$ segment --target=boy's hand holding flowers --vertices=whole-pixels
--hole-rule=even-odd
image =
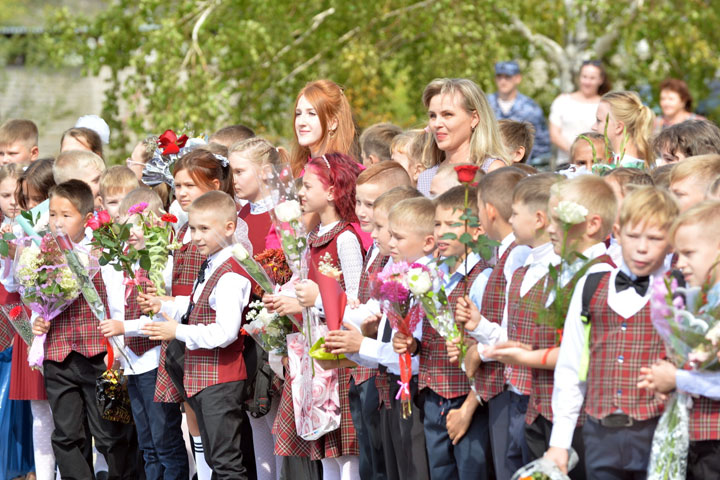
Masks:
[[[163,313],[162,315],[166,321],[152,322],[147,323],[142,329],[143,334],[147,335],[152,340],[160,340],[169,341],[176,338],[176,330],[178,326],[178,322]]]
[[[161,307],[161,299],[153,294],[145,292],[146,293],[139,293],[137,298],[139,307],[143,313],[149,313],[156,314],[160,311]]]
[[[650,367],[640,367],[641,374],[640,381],[637,386],[639,388],[646,388],[657,393],[664,394],[671,392],[676,388],[676,375],[677,367],[673,364],[665,360],[660,360]]]
[[[303,280],[295,283],[296,298],[302,307],[310,307],[314,306],[319,294],[319,289],[318,284],[311,280]]]
[[[360,347],[364,336],[355,326],[348,322],[344,322],[343,325],[347,330],[337,330],[329,331],[325,336],[325,350],[329,353],[336,355],[352,353],[356,353],[360,351]]]
[[[50,328],[50,322],[45,320],[41,317],[37,317],[34,322],[32,330],[34,335],[38,336],[43,335],[48,333]]]
[[[472,331],[476,329],[482,318],[479,310],[475,304],[466,296],[458,299],[455,315],[455,320],[464,330]]]
[[[396,332],[392,339],[393,348],[395,352],[400,355],[408,352],[414,354],[417,350],[417,343],[415,338],[407,336],[399,332]]]

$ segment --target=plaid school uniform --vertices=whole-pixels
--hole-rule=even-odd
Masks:
[[[152,348],[161,345],[162,341],[153,341],[146,337],[133,337],[125,336],[125,345],[139,357],[143,355]],[[125,320],[135,320],[141,317],[142,313],[137,300],[137,291],[133,285],[127,285],[126,288],[130,290],[126,292],[127,298],[125,308]],[[147,278],[147,272],[141,268],[136,273],[136,278]],[[141,288],[144,288],[150,283],[143,279],[140,283]],[[126,280],[129,278],[125,272],[124,276]]]
[[[715,441],[720,440],[720,401],[716,401],[709,398],[700,396],[701,397],[693,397],[693,404],[690,410],[690,422],[689,427],[690,441]]]
[[[533,332],[539,308],[544,304],[544,283],[541,281],[532,286],[525,296],[521,296],[521,287],[529,266],[524,266],[516,270],[513,275],[508,294],[508,317],[507,334],[508,340],[528,344],[532,342]],[[505,380],[515,387],[523,395],[531,395],[531,369],[525,366],[517,365],[505,365]]]
[[[198,272],[205,258],[193,244],[189,243],[184,245],[173,253],[172,289],[171,290],[172,296],[187,296],[191,295],[194,282]],[[157,375],[155,395],[154,399],[156,402],[177,403],[182,402],[182,397],[173,384],[165,368],[165,359],[168,342],[162,341],[161,350]],[[178,230],[177,237],[181,242],[189,228],[187,223]]]
[[[358,299],[361,303],[366,303],[370,298],[370,279],[372,275],[380,272],[389,260],[389,256],[383,256],[378,253],[370,264],[363,270],[360,280]],[[379,374],[377,368],[369,368],[358,365],[351,373],[356,385],[359,385],[369,380]]]
[[[440,396],[447,399],[451,399],[467,395],[470,390],[467,377],[458,365],[451,364],[448,357],[445,340],[430,324],[428,320],[424,315],[423,319],[418,380],[418,392],[427,387]],[[467,293],[474,282],[480,274],[490,266],[481,259],[456,285],[448,296],[448,304],[454,313],[458,301]]]
[[[219,384],[243,380],[247,378],[243,354],[244,337],[238,334],[238,338],[228,346],[209,349],[186,350],[185,357],[183,383],[188,397],[191,397],[208,387]],[[234,258],[230,258],[217,268],[204,285],[203,290],[188,318],[188,325],[207,325],[216,323],[217,313],[210,305],[210,297],[221,277],[229,273],[235,273],[247,278],[252,282],[245,272]],[[242,313],[243,319],[247,312],[247,305]]]
[[[590,344],[590,357],[585,405],[585,412],[594,418],[601,419],[615,412],[619,409],[632,418],[639,421],[647,420],[659,416],[662,412],[665,405],[648,390],[637,388],[637,380],[640,376],[640,368],[654,363],[665,356],[664,344],[653,327],[650,317],[650,307],[649,302],[636,314],[629,318],[624,318],[611,309],[607,304],[611,271],[603,276],[589,305],[590,321],[592,325]]]
[[[350,410],[349,391],[350,368],[337,369],[338,375],[339,395],[341,406],[341,424],[339,429],[328,433],[316,441],[312,442],[311,459],[316,460],[327,458],[333,458],[346,455],[359,456],[358,444]],[[318,235],[318,227],[309,234],[308,241],[310,252],[311,264],[309,274],[310,280],[319,273],[316,269],[321,259],[329,252],[333,263],[336,267],[340,267],[337,245],[337,239],[344,231],[349,231],[355,235],[362,250],[362,241],[349,223],[340,220],[337,225],[322,235]],[[340,276],[339,282],[344,290],[345,288],[344,277]]]
[[[499,259],[489,278],[482,298],[481,313],[486,319],[497,324],[501,324],[506,300],[506,289],[507,283],[504,273],[504,268],[511,252],[517,244],[513,241]],[[503,391],[505,382],[504,371],[504,365],[499,362],[483,362],[475,375],[475,385],[478,396],[486,402]]]
[[[87,358],[95,356],[106,352],[106,348],[103,344],[104,338],[97,327],[99,322],[83,297],[79,296],[61,313],[51,321],[51,326],[46,338],[45,347],[45,361],[62,362],[73,350]],[[107,293],[100,271],[94,277],[92,281],[107,312],[108,310]]]
[[[530,426],[540,414],[552,423],[553,418],[552,409],[552,398],[554,379],[554,370],[540,369],[531,369],[532,376],[531,385],[531,394],[526,415],[526,423]],[[531,342],[533,350],[546,349],[560,346],[560,339],[558,331],[551,326],[536,324],[533,329]],[[599,263],[606,263],[614,267],[613,259],[608,255],[603,255],[598,258]],[[553,280],[547,275],[537,283],[543,283],[547,280],[547,290],[550,291],[553,287]],[[583,426],[585,418],[584,409],[578,417],[577,426]],[[541,302],[543,307],[547,298],[542,298]]]

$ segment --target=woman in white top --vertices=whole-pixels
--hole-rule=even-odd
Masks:
[[[551,142],[558,148],[557,165],[568,163],[570,146],[578,135],[589,130],[594,123],[596,110],[601,96],[610,90],[610,84],[601,61],[592,60],[583,62],[578,77],[578,90],[572,93],[559,95],[552,103],[549,117]]]
[[[637,93],[629,91],[614,91],[603,95],[597,109],[595,123],[591,129],[600,134],[605,134],[607,121],[607,136],[613,152],[614,163],[618,166],[649,169],[654,166],[655,156],[650,146],[649,139],[652,133],[655,116],[651,109],[643,104]]]
[[[423,102],[428,111],[429,122],[428,127],[432,136],[423,156],[423,160],[427,169],[418,176],[417,189],[428,197],[432,179],[441,163],[463,164],[470,163],[480,166],[484,172],[510,165],[509,156],[502,141],[494,114],[483,92],[477,84],[468,79],[450,79],[444,78],[431,81],[426,87],[422,95]]]

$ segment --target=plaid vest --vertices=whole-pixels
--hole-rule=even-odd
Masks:
[[[104,338],[98,329],[99,320],[95,317],[84,297],[81,295],[61,313],[51,321],[45,344],[45,361],[62,362],[70,353],[74,351],[88,358],[92,357],[105,352],[106,348],[103,344]],[[107,313],[109,312],[106,289],[99,270],[92,280]]]
[[[516,270],[513,275],[508,295],[508,315],[507,336],[509,341],[518,341],[524,344],[531,344],[533,332],[538,311],[544,304],[545,297],[544,292],[544,281],[539,281],[522,297],[520,293],[522,282],[530,266],[524,266]],[[524,395],[529,395],[531,391],[531,372],[529,367],[517,365],[505,365],[505,380],[511,384]]]
[[[11,346],[12,346],[14,337],[16,334],[14,327],[10,323],[9,319],[4,314],[0,320],[0,353]],[[0,304],[9,307],[16,304],[21,304],[21,299],[19,293],[15,292],[7,292],[3,285],[0,283]]]
[[[619,409],[636,420],[645,420],[659,416],[663,410],[663,404],[649,390],[636,388],[641,367],[649,366],[665,356],[664,344],[656,332],[651,322],[649,301],[634,317],[623,318],[610,308],[607,304],[611,272],[607,272],[601,280],[589,306],[590,320],[591,324],[590,355],[585,409],[588,415],[601,419],[613,413]]]
[[[418,380],[418,391],[427,387],[442,397],[449,399],[460,397],[468,394],[470,388],[466,374],[462,371],[459,365],[454,365],[449,362],[446,346],[446,342],[429,323],[428,319],[424,316],[423,318]],[[481,259],[470,271],[468,275],[464,276],[453,289],[448,296],[448,303],[453,313],[459,299],[466,294],[481,272],[489,266]]]
[[[553,418],[552,409],[552,398],[554,379],[554,370],[538,369],[531,369],[532,376],[531,387],[531,396],[528,406],[526,417],[526,423],[532,424],[539,414],[552,422]],[[533,330],[531,343],[534,350],[558,347],[560,339],[558,333],[553,327],[545,325],[535,324]],[[609,255],[603,255],[597,258],[602,262],[614,266],[612,259]],[[546,275],[539,283],[548,282],[547,288],[549,292],[553,287],[553,280]],[[578,419],[578,426],[583,425],[585,418],[585,414],[583,410]]]
[[[151,349],[161,344],[161,341],[153,341],[146,337],[132,336],[134,337],[125,336],[125,345],[133,351],[138,357],[141,356]],[[142,312],[137,301],[137,289],[133,286],[126,286],[131,289],[125,305],[125,320],[137,320],[142,316]],[[147,272],[142,269],[138,269],[136,276],[147,277]],[[150,283],[142,280],[141,287],[143,288]],[[124,274],[124,278],[127,278],[127,274]]]
[[[254,215],[250,214],[251,208],[250,202],[242,208],[238,214],[239,218],[245,221],[248,226],[248,237],[253,248],[253,255],[261,253],[266,249],[266,239],[273,224],[269,212]]]
[[[378,252],[370,265],[367,265],[368,257],[365,262],[362,274],[360,280],[358,299],[362,303],[367,302],[370,298],[370,276],[379,272],[387,263],[390,257],[388,256],[383,256]],[[378,371],[376,368],[369,368],[359,365],[350,372],[357,386],[377,375]],[[372,248],[368,253],[372,252]]]
[[[188,398],[193,396],[209,386],[236,381],[245,380],[247,377],[243,355],[244,337],[238,331],[238,338],[231,344],[223,348],[186,350],[184,366],[184,384]],[[188,325],[208,325],[216,322],[216,311],[210,307],[209,299],[222,275],[233,272],[250,279],[240,265],[231,257],[216,269],[204,285],[203,290],[190,315],[188,321]],[[242,313],[244,319],[247,313],[247,304]]]
[[[693,397],[693,405],[690,411],[690,417],[689,432],[691,441],[697,441],[720,440],[720,401],[715,401],[706,397]]]
[[[317,278],[319,264],[328,252],[330,254],[332,265],[339,269],[341,268],[337,248],[337,239],[340,234],[346,231],[353,233],[357,238],[362,252],[362,243],[358,235],[349,223],[344,221],[340,221],[331,229],[322,235],[318,235],[319,226],[314,229],[308,236],[308,242],[310,254],[309,279]],[[346,288],[343,274],[338,280],[344,291]]]
[[[485,289],[482,300],[481,313],[486,319],[501,325],[505,306],[507,281],[504,274],[504,268],[511,252],[517,244],[513,241],[500,258],[493,269]],[[505,380],[503,363],[493,361],[482,363],[475,375],[475,384],[477,395],[486,401],[501,393],[504,389]]]
[[[188,296],[191,294],[193,285],[199,270],[205,258],[192,243],[185,244],[173,253],[172,290],[172,296]],[[187,223],[180,228],[177,234],[177,239],[181,242],[188,229]]]

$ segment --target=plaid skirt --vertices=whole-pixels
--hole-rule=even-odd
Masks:
[[[334,458],[348,455],[355,456],[359,455],[358,443],[350,411],[349,390],[350,369],[338,369],[339,396],[341,404],[341,424],[339,429],[333,431],[314,441],[305,441],[297,434],[293,410],[291,381],[285,382],[277,416],[273,428],[276,439],[275,450],[276,455],[309,457],[313,460],[321,460],[325,458]]]
[[[161,350],[156,382],[154,400],[155,402],[174,403],[182,403],[182,396],[177,390],[169,376],[165,367],[166,349],[167,351],[168,341],[163,341],[161,345]]]

